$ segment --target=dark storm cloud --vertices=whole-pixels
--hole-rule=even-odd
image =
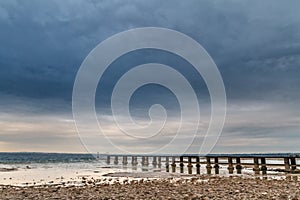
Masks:
[[[18,1],[10,0],[0,2],[0,43],[1,81],[0,88],[2,93],[35,98],[61,98],[70,100],[73,83],[77,71],[82,61],[91,49],[104,39],[120,31],[135,27],[150,26],[158,26],[170,28],[181,31],[199,41],[207,50],[216,62],[223,76],[229,98],[266,98],[266,95],[270,95],[274,98],[280,98],[282,92],[287,96],[298,100],[299,96],[297,92],[300,82],[297,75],[300,71],[299,65],[300,41],[300,19],[297,9],[300,5],[298,1],[283,2],[279,1],[246,1],[242,2],[232,1],[102,1]]]

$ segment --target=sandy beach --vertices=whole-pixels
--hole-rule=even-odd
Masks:
[[[109,178],[104,178],[100,180],[94,180],[86,182],[83,186],[64,186],[60,185],[28,187],[4,186],[0,186],[0,199],[292,199],[290,200],[300,199],[300,182],[292,180],[275,180],[277,179],[266,180],[261,178],[232,176],[230,177],[210,176],[202,175],[202,176],[186,178],[176,178],[178,177],[151,179],[143,178],[138,180],[130,179],[115,180],[111,184]]]

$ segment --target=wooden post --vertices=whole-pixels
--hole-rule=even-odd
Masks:
[[[157,157],[155,155],[153,158],[152,164],[155,169],[157,166]]]
[[[285,171],[288,172],[290,172],[291,167],[290,169],[290,163],[289,158],[284,158]]]
[[[208,173],[210,176],[212,167],[211,165],[210,158],[208,157],[206,158],[207,162],[206,167],[207,171],[207,175]]]
[[[183,156],[180,156],[180,173],[184,173],[184,169]]]
[[[143,167],[145,164],[145,158],[146,157],[142,156],[142,160],[141,163]]]
[[[261,160],[261,170],[263,175],[267,174],[266,158],[262,157]]]
[[[108,154],[107,157],[106,163],[109,165],[110,163],[110,156]]]
[[[175,173],[176,171],[176,157],[173,156],[172,158],[172,162],[171,166],[172,168],[172,172]]]
[[[233,165],[233,161],[232,157],[228,157],[228,168],[229,174],[233,174],[234,169]]]
[[[138,164],[138,158],[139,157],[135,156],[135,163],[136,167]]]
[[[297,168],[296,165],[296,158],[292,157],[294,158],[290,158],[291,166],[291,173],[295,172],[296,168]]]
[[[132,170],[137,170],[137,163],[138,165],[136,157],[134,156],[131,157],[131,162]]]
[[[147,156],[143,156],[142,159],[142,166],[145,167],[149,165],[149,158]]]
[[[241,174],[242,168],[241,164],[241,160],[238,156],[236,159],[236,166],[237,174]]]
[[[134,166],[138,165],[137,158],[136,156],[132,156],[132,165]]]
[[[127,156],[123,156],[123,160],[122,164],[125,165],[129,164],[128,163],[127,160]]]
[[[116,165],[118,165],[118,156],[115,156],[114,163]]]
[[[192,166],[193,168],[192,163],[192,159],[189,155],[188,160],[188,166],[187,164],[188,170],[188,174],[192,174]]]
[[[255,175],[259,175],[260,174],[259,165],[259,161],[257,157],[253,158],[254,160],[254,166],[253,170]]]
[[[166,166],[166,172],[169,172],[169,157],[167,155],[165,164]]]
[[[215,157],[214,160],[214,162],[215,174],[219,174],[219,170],[218,157]]]
[[[149,157],[147,155],[145,158],[145,166],[148,166],[149,164]]]
[[[196,157],[196,170],[197,172],[195,173],[200,174],[200,157]]]
[[[159,156],[158,159],[158,168],[161,168],[161,156]]]
[[[143,156],[142,159],[142,171],[148,171],[149,159],[147,156]]]

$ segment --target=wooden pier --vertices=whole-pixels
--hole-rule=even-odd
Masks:
[[[111,159],[113,159],[113,164],[117,165],[121,162],[123,166],[127,166],[130,163],[133,168],[137,168],[140,160],[141,169],[147,169],[150,164],[152,168],[159,168],[168,172],[176,172],[177,169],[179,173],[197,174],[201,174],[201,166],[205,167],[206,174],[220,174],[220,166],[227,166],[226,168],[229,174],[241,174],[244,169],[253,169],[254,175],[266,175],[268,170],[289,173],[300,173],[300,170],[298,170],[299,164],[297,164],[297,159],[300,159],[300,154],[292,153],[289,154],[220,154],[198,155],[194,154],[178,155],[124,155],[118,154],[110,155],[106,154],[101,156],[106,156],[106,161],[109,166],[111,163]],[[128,159],[132,161],[128,162]]]

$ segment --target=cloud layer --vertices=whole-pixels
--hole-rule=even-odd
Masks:
[[[222,75],[226,89],[229,107],[224,131],[215,149],[216,152],[291,151],[297,151],[295,142],[299,137],[299,131],[300,77],[300,15],[298,11],[300,2],[296,0],[287,2],[279,1],[201,1],[197,0],[179,1],[129,1],[117,0],[97,1],[93,0],[39,1],[5,0],[0,2],[0,112],[1,118],[0,135],[1,151],[52,151],[51,144],[66,152],[63,144],[56,141],[72,140],[74,144],[70,151],[83,151],[76,137],[75,127],[57,119],[72,120],[71,110],[72,90],[76,74],[83,60],[97,44],[112,35],[131,28],[150,26],[170,28],[184,33],[196,40],[203,46],[215,61]],[[103,82],[104,87],[98,90],[97,103],[100,114],[110,114],[100,110],[109,110],[109,98],[114,84],[121,75],[135,65],[153,61],[173,66],[188,77],[204,107],[209,104],[208,93],[204,83],[194,72],[185,61],[167,53],[146,50],[126,55],[113,63]],[[154,102],[160,101],[172,112],[178,112],[177,103],[168,91],[153,86],[140,91],[133,100],[132,111],[137,120],[147,120],[148,114],[145,110]],[[204,111],[203,119],[209,118],[209,112]],[[19,144],[28,145],[21,148]],[[47,131],[42,129],[47,126]]]

